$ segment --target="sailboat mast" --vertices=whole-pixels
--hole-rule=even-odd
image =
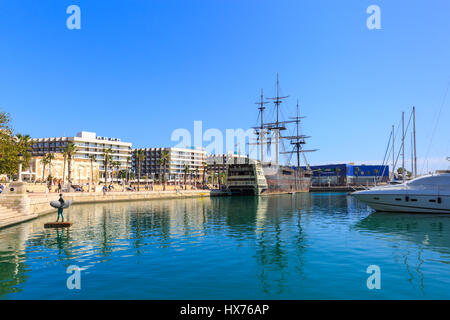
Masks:
[[[402,174],[403,182],[405,182],[405,154],[404,149],[405,151],[404,144],[405,137],[404,124],[404,112],[402,112],[402,144],[401,148],[402,152]]]
[[[416,128],[415,111],[415,106],[413,106],[413,141],[414,147],[413,145],[414,151],[414,177],[417,177],[417,161],[416,144]]]
[[[392,180],[394,180],[395,160],[395,127],[396,126],[392,125]]]
[[[296,132],[298,138],[299,136],[299,124],[300,120],[299,115],[299,104],[297,99],[297,110],[296,128]],[[297,141],[296,147],[297,149],[297,167],[299,171],[300,169],[300,145],[298,139]]]
[[[411,158],[411,172],[413,175],[415,171],[414,168],[414,153],[413,144],[414,146],[413,141],[413,134],[411,131],[411,150],[410,154]]]

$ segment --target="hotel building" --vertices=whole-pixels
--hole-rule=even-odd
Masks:
[[[74,160],[80,159],[89,160],[89,155],[94,155],[98,164],[101,178],[104,182],[105,173],[106,169],[108,173],[108,179],[111,175],[111,172],[117,168],[104,168],[104,150],[111,149],[112,162],[119,162],[120,164],[119,170],[129,170],[131,167],[131,161],[132,143],[124,142],[117,138],[110,138],[98,136],[93,132],[81,131],[74,137],[67,137],[45,138],[32,139],[32,156],[43,156],[48,153],[62,153],[66,145],[70,143],[74,143],[77,149],[76,153],[73,157]],[[74,179],[78,178],[75,174]]]
[[[30,163],[30,167],[33,173],[29,180],[36,180],[45,181],[49,175],[52,177],[54,183],[63,179],[64,175],[63,172],[65,166],[65,178],[68,179],[68,164],[64,165],[64,156],[60,153],[54,153],[55,158],[52,160],[51,165],[46,165],[44,171],[44,166],[42,162],[43,156],[32,157]],[[100,173],[99,168],[99,164],[95,162],[91,164],[90,159],[74,158],[71,163],[71,179],[74,184],[84,184],[91,183],[91,179],[95,183],[99,182]],[[26,177],[27,172],[23,172],[22,175]]]
[[[203,173],[204,165],[206,158],[206,153],[204,150],[191,148],[144,148],[140,149],[134,149],[132,153],[132,167],[137,179],[138,173],[138,162],[136,158],[136,152],[141,149],[144,153],[145,157],[140,166],[141,179],[146,176],[147,178],[152,180],[161,178],[161,174],[164,168],[160,161],[163,151],[168,151],[170,159],[166,166],[166,176],[168,181],[175,182],[183,182],[185,165],[189,166],[189,170],[198,178],[201,178]]]
[[[206,157],[206,161],[208,168],[209,171],[214,171],[215,173],[219,173],[219,171],[224,172],[228,171],[227,170],[227,165],[232,164],[241,164],[246,163],[247,156],[246,155],[242,155],[231,153],[227,153],[229,154],[215,155],[209,155]]]

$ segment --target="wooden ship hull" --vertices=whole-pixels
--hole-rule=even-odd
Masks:
[[[300,171],[288,166],[264,166],[263,169],[264,173],[267,183],[268,187],[266,193],[275,193],[298,192],[309,192],[311,184],[311,178],[304,175],[303,171]]]

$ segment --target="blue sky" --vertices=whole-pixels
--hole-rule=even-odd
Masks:
[[[450,97],[444,98],[450,79],[450,4],[447,0],[423,1],[349,0],[345,1],[255,0],[155,0],[77,1],[73,0],[11,1],[0,0],[0,108],[11,113],[14,129],[38,137],[73,135],[82,130],[94,131],[103,136],[119,137],[137,147],[171,146],[171,132],[179,127],[193,130],[193,120],[203,120],[203,129],[247,128],[256,124],[257,111],[254,104],[262,87],[268,96],[274,96],[276,72],[280,74],[282,94],[291,95],[283,109],[286,116],[293,112],[297,97],[305,115],[304,132],[311,135],[308,147],[321,150],[307,156],[312,164],[346,161],[368,162],[382,160],[392,124],[398,124],[402,111],[408,112],[413,104],[417,107],[418,157],[428,157],[430,166],[445,166],[444,158],[450,155]],[[81,30],[68,30],[66,26],[66,9],[71,3],[81,7]],[[381,30],[370,30],[366,27],[367,7],[376,3],[381,9]],[[436,121],[440,109],[440,121]]]

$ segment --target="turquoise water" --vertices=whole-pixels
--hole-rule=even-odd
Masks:
[[[262,197],[244,197],[156,201],[72,206],[65,214],[74,225],[67,230],[43,229],[44,223],[55,219],[56,215],[47,216],[0,231],[0,299],[432,299],[450,299],[450,216],[373,213],[367,206],[344,194],[299,194]],[[366,282],[368,277],[366,270],[369,265],[378,265],[381,272],[381,289],[368,290]],[[72,265],[81,267],[81,289],[68,290],[66,283],[68,277],[67,268]]]

